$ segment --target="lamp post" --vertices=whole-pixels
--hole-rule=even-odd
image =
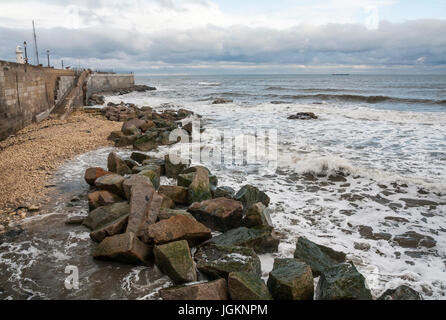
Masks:
[[[27,45],[26,41],[24,41],[23,45],[24,43],[25,58],[25,64],[28,64],[27,49]]]
[[[50,67],[50,56],[49,55],[50,51],[48,50],[46,50],[47,55],[48,67]]]

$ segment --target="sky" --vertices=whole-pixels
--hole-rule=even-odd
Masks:
[[[0,60],[15,61],[15,48],[27,40],[29,61],[35,64],[32,33],[32,20],[35,20],[40,61],[46,64],[46,50],[50,50],[52,66],[60,67],[63,59],[64,65],[122,72],[132,71],[139,74],[210,74],[239,73],[250,74],[273,73],[325,73],[340,72],[363,73],[446,73],[446,0],[270,0],[59,0],[0,0]]]

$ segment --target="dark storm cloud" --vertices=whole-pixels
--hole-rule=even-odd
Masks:
[[[332,24],[316,27],[296,27],[285,30],[278,30],[266,28],[251,28],[244,26],[237,26],[226,28],[210,26],[206,28],[180,31],[166,29],[150,35],[130,31],[107,28],[94,28],[75,30],[56,28],[39,30],[39,45],[41,49],[51,48],[54,57],[70,57],[74,59],[118,59],[121,68],[136,63],[186,65],[194,65],[218,63],[261,64],[277,64],[281,65],[300,64],[311,66],[338,65],[367,65],[373,67],[398,65],[403,66],[444,66],[446,54],[446,20],[417,20],[398,24],[386,22],[382,22],[377,30],[370,30],[359,24]],[[15,46],[25,40],[31,41],[31,31],[5,28],[0,28],[0,56],[13,61]],[[172,1],[165,0],[167,6]]]

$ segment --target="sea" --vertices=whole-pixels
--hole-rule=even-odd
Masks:
[[[228,186],[237,190],[244,185],[251,184],[266,192],[272,200],[268,209],[281,242],[278,253],[261,255],[263,278],[267,279],[275,257],[292,257],[298,237],[303,236],[312,241],[346,253],[363,275],[374,296],[379,297],[384,291],[405,284],[420,292],[425,299],[446,299],[446,75],[331,75],[243,75],[137,76],[136,83],[154,86],[158,90],[106,96],[106,103],[123,101],[141,106],[150,106],[159,111],[185,108],[199,114],[205,130],[199,143],[210,150],[216,150],[222,145],[210,133],[232,131],[235,136],[244,135],[259,136],[262,132],[274,134],[275,138],[269,141],[277,160],[272,167],[261,161],[236,161],[227,165],[199,157],[194,163],[205,165],[218,177],[220,186]],[[93,261],[90,254],[94,245],[89,238],[88,230],[63,224],[68,216],[88,213],[85,196],[89,189],[83,180],[84,169],[93,166],[106,167],[106,156],[113,149],[125,157],[132,153],[130,149],[103,148],[77,157],[65,163],[56,173],[55,180],[59,194],[49,215],[29,218],[20,230],[0,239],[0,299],[159,299],[158,290],[173,284],[153,266],[131,266]],[[79,289],[67,289],[64,282],[69,274],[66,268],[72,265],[79,268]],[[312,112],[319,118],[310,120],[292,120],[287,117],[299,112]],[[170,151],[166,146],[150,153],[160,157]],[[212,104],[217,99],[226,99],[226,104]],[[176,182],[165,178],[162,184],[172,184]]]

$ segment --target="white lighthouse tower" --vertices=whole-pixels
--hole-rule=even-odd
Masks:
[[[24,52],[23,51],[21,46],[17,46],[16,49],[16,62],[20,64],[25,64]]]

